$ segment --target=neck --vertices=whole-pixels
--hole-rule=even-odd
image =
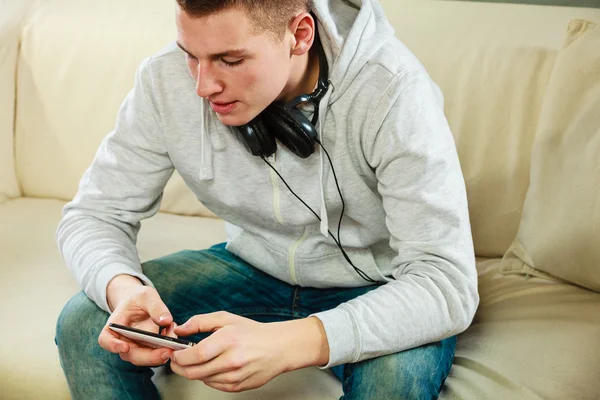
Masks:
[[[310,51],[301,56],[296,57],[292,61],[294,64],[287,84],[278,99],[282,101],[287,102],[301,95],[313,92],[319,77],[319,64],[318,55],[315,47],[313,46]]]

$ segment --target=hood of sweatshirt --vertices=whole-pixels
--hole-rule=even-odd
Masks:
[[[329,91],[318,107],[321,118],[326,119],[329,106],[342,97],[346,91],[352,84],[364,66],[389,38],[393,36],[394,32],[377,1],[365,0],[336,1],[327,0],[319,0],[314,3],[313,11],[317,17],[318,28],[320,33],[320,39],[328,62],[330,73],[328,79],[330,84]],[[321,187],[320,218],[320,231],[327,238],[329,221],[325,199],[324,176],[326,168],[326,162],[322,148],[319,152],[321,166],[319,176]],[[319,124],[318,128],[320,142],[323,144],[324,124]]]
[[[313,11],[317,18],[320,39],[328,61],[330,74],[329,80],[333,87],[329,103],[330,104],[341,98],[363,68],[390,38],[394,36],[394,31],[387,19],[378,1],[368,0],[349,0],[345,1],[333,0],[315,0]]]

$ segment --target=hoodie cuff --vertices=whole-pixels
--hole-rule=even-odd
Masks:
[[[87,287],[86,294],[101,308],[110,314],[111,312],[107,302],[106,290],[109,283],[115,276],[124,274],[133,276],[139,278],[145,286],[155,287],[154,286],[151,281],[144,275],[138,271],[132,268],[122,264],[110,264],[101,268],[97,273],[93,282]]]
[[[359,359],[360,353],[360,336],[355,319],[350,310],[343,305],[334,309],[310,315],[320,319],[325,330],[330,350],[328,364],[324,366],[319,366],[320,369],[327,369],[338,365],[355,362]]]

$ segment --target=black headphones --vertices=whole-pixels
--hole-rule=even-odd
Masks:
[[[329,86],[328,77],[328,64],[317,33],[314,44],[316,45],[319,59],[319,76],[317,88],[312,93],[299,96],[286,103],[274,102],[247,124],[236,127],[250,151],[254,156],[268,157],[275,153],[277,147],[276,138],[280,141],[295,154],[302,158],[308,158],[314,151],[314,146],[318,138],[318,133],[315,127],[319,116],[318,106],[327,91]],[[297,109],[298,104],[308,102],[313,103],[315,107],[312,122]]]

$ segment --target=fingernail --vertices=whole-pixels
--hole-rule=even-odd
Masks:
[[[161,322],[169,318],[170,315],[168,314],[164,314],[159,317],[159,321]]]
[[[126,352],[126,347],[124,345],[120,345],[119,347],[118,345],[118,351],[122,353]]]
[[[171,357],[170,356],[168,352],[166,352],[162,354],[162,358],[165,360],[167,360]]]

